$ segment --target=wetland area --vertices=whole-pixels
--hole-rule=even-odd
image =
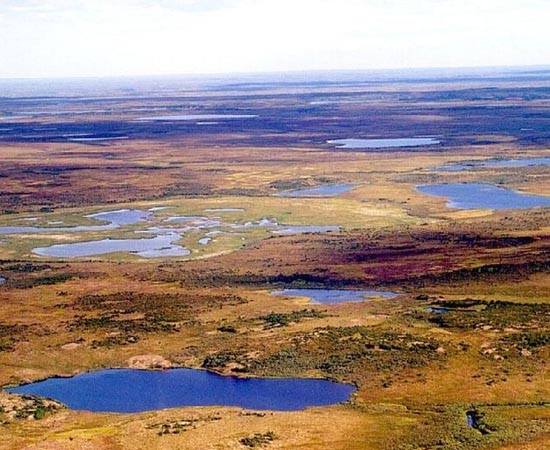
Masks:
[[[100,85],[91,80],[0,82],[0,181],[0,450],[270,449],[339,450],[542,450],[550,446],[550,116],[546,110],[550,95],[550,71],[496,73],[451,77],[412,72],[386,78],[366,73],[314,75],[311,80],[292,73],[284,84],[277,77],[139,80],[115,79]]]

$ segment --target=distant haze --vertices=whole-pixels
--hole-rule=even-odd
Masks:
[[[520,65],[537,65],[550,63],[550,1],[543,0],[130,0],[0,0],[0,78],[184,74],[307,70]]]

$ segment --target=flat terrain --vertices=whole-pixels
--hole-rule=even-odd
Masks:
[[[105,414],[71,410],[55,402],[0,392],[0,449],[27,449],[403,449],[547,449],[550,440],[550,208],[492,210],[451,208],[445,198],[421,194],[416,186],[443,183],[486,183],[523,193],[550,196],[549,166],[477,166],[455,171],[439,169],[448,163],[550,157],[550,74],[542,71],[437,79],[428,75],[382,80],[363,74],[335,74],[332,81],[274,80],[165,80],[162,85],[144,80],[118,80],[106,82],[0,83],[0,387],[106,368],[194,367],[232,376],[325,378],[354,384],[358,389],[348,403],[293,412],[255,411],[229,407],[179,408],[133,414]],[[85,242],[147,239],[171,235],[169,246],[188,250],[187,255],[154,257],[133,250],[74,257],[40,256],[40,249]],[[274,296],[270,292],[284,288],[373,289],[396,292],[397,298],[374,297],[362,302],[316,305],[304,297]],[[339,150],[328,140],[409,138],[431,136],[441,143],[422,147]],[[112,226],[89,215],[120,210],[140,210],[145,215],[139,221]],[[288,191],[351,184],[350,191],[327,197],[291,197]],[[322,232],[301,227],[332,227]],[[6,227],[33,227],[18,231]]]

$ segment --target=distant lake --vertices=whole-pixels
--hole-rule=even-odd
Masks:
[[[542,196],[529,194],[525,194],[496,186],[491,184],[475,183],[456,183],[452,184],[440,184],[417,186],[417,190],[422,193],[435,196],[444,197],[449,199],[447,206],[451,208],[466,209],[493,209],[497,210],[506,209],[520,209],[542,207],[550,207],[550,196]]]
[[[82,143],[89,142],[99,142],[104,141],[121,140],[125,140],[130,138],[126,136],[115,136],[113,137],[85,137],[73,138],[69,138],[68,141],[73,142],[84,142]]]
[[[550,165],[550,157],[541,157],[539,158],[507,159],[480,161],[476,161],[454,164],[452,164],[436,167],[435,170],[440,171],[461,171],[473,169],[480,167],[517,167],[540,166],[546,166]]]
[[[3,121],[14,120],[27,118],[24,116],[0,116],[0,121]]]
[[[311,188],[300,189],[282,192],[275,196],[282,197],[290,198],[297,197],[329,197],[336,196],[348,192],[357,187],[357,185],[351,184],[335,184],[331,185],[328,185]]]
[[[340,403],[348,400],[356,389],[351,385],[316,379],[294,379],[257,378],[245,379],[222,376],[205,371],[190,369],[174,369],[162,371],[152,371],[120,369],[118,370],[105,370],[83,374],[70,378],[55,378],[5,390],[12,393],[34,395],[56,399],[73,409],[99,412],[130,413],[188,406],[229,406],[263,410],[295,411],[314,406],[322,406]]]
[[[257,115],[243,114],[189,114],[187,115],[170,115],[158,116],[144,117],[136,119],[138,121],[197,121],[195,120],[205,121],[221,119],[246,119],[259,117]]]
[[[0,284],[4,283],[5,281],[6,283],[6,278],[0,276]]]
[[[299,297],[308,297],[312,302],[322,304],[327,304],[349,302],[358,302],[365,301],[373,297],[395,298],[400,295],[397,293],[387,291],[365,290],[348,290],[326,289],[286,289],[278,291],[273,291],[272,295],[278,296]]]
[[[426,146],[440,144],[439,140],[432,138],[403,138],[381,139],[362,139],[351,138],[345,139],[328,140],[327,143],[334,145],[340,149],[379,149],[390,148],[411,147]]]

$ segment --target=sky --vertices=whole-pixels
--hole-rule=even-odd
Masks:
[[[550,1],[546,0],[0,0],[0,78],[149,75],[324,70],[543,65],[550,65]]]

